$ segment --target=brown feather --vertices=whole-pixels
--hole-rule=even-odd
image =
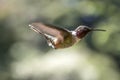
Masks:
[[[65,37],[69,34],[71,34],[66,30],[62,28],[58,27],[57,27],[53,25],[42,23],[33,23],[29,25],[37,31],[35,32],[38,32],[44,34],[50,35],[57,38],[57,42],[54,44],[62,43],[63,42]]]

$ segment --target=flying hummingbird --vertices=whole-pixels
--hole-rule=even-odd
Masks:
[[[45,38],[47,41],[48,45],[55,49],[64,48],[70,47],[71,46],[78,42],[83,38],[87,35],[85,34],[87,34],[92,31],[105,31],[107,30],[99,29],[94,29],[87,26],[81,25],[77,27],[74,31],[70,31],[66,29],[58,27],[54,25],[44,23],[40,22],[36,23],[29,24],[29,25],[31,29],[45,37]]]

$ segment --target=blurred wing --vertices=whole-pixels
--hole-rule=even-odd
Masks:
[[[60,39],[64,39],[65,36],[69,34],[70,33],[66,30],[62,28],[57,27],[53,25],[42,23],[33,23],[29,25],[31,28],[32,29],[38,33],[50,35]]]

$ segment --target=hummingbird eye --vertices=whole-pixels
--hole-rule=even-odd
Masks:
[[[85,28],[82,30],[86,31],[89,29]]]
[[[91,30],[88,28],[84,27],[80,27],[77,31],[77,36],[78,38],[82,38]]]

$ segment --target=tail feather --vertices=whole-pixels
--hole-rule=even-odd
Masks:
[[[31,29],[37,33],[43,34],[42,33],[41,31],[37,29],[33,26],[29,24],[30,29]]]

